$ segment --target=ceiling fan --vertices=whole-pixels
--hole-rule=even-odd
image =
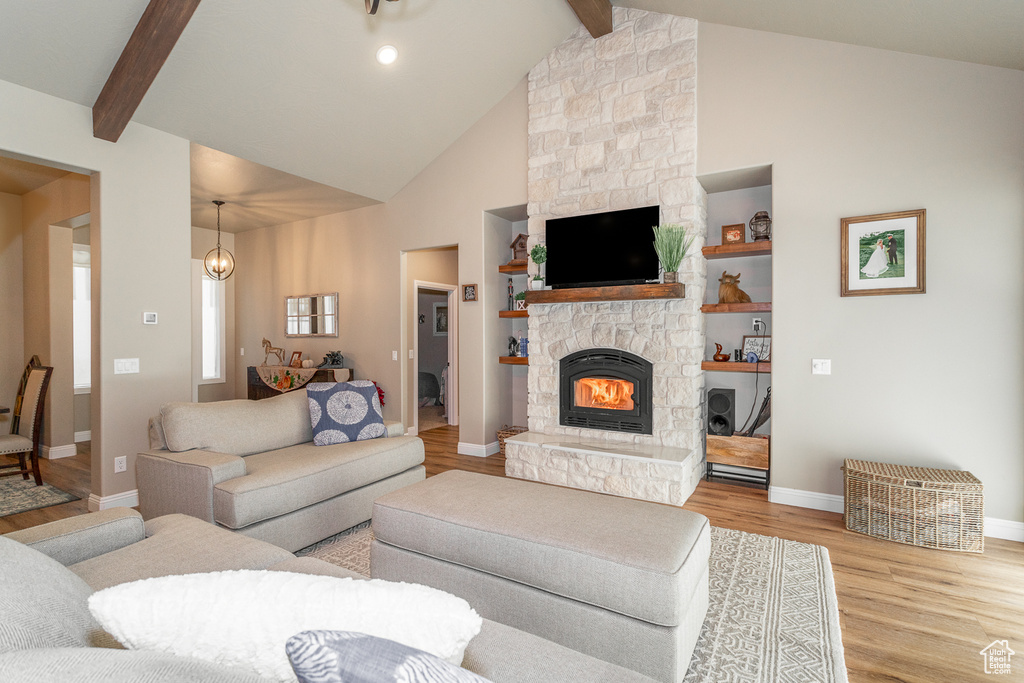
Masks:
[[[374,15],[377,11],[379,3],[379,0],[364,0],[366,12],[371,15]],[[398,0],[387,0],[390,2],[395,2]]]

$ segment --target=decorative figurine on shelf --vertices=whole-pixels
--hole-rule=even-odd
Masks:
[[[757,211],[748,224],[754,241],[763,241],[770,240],[772,223],[768,213],[765,211]]]
[[[514,357],[518,356],[519,350],[519,343],[516,337],[512,336],[509,336],[508,348],[510,357]]]
[[[512,278],[508,278],[508,310],[510,311],[515,310],[513,281]]]
[[[719,362],[725,362],[729,361],[730,356],[726,353],[722,353],[722,348],[723,348],[721,344],[715,343],[716,352],[713,356],[713,360]]]
[[[509,246],[513,251],[513,258],[508,265],[527,265],[527,246],[528,236],[525,234],[519,234]]]
[[[265,353],[265,359],[261,366],[267,366],[270,355],[276,355],[278,360],[277,366],[278,365],[284,366],[283,353],[283,348],[271,346],[273,345],[267,338],[263,338],[262,343]]]
[[[326,354],[322,362],[316,367],[325,368],[342,368],[344,363],[344,358],[340,351],[331,351]]]
[[[720,278],[719,299],[719,304],[740,303],[751,303],[751,297],[738,287],[740,276],[740,272],[735,275],[730,275],[725,270]]]
[[[757,354],[751,351],[746,354],[746,363],[757,363],[759,359]]]

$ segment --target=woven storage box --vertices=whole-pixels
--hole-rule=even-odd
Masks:
[[[984,549],[984,500],[982,483],[969,472],[905,466],[846,459],[843,466],[845,499],[844,519],[847,529],[881,539],[930,548],[981,553]]]
[[[515,426],[509,427],[506,425],[497,431],[497,439],[498,439],[500,455],[503,457],[505,456],[505,441],[506,439],[529,430],[525,427]]]

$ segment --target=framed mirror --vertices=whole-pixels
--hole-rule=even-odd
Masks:
[[[337,306],[337,293],[287,296],[285,302],[286,311],[285,330],[285,337],[331,336],[338,337]]]

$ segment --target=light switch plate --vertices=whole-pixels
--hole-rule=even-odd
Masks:
[[[831,375],[831,359],[812,359],[812,374],[817,375]]]
[[[114,374],[136,374],[140,372],[139,359],[137,358],[130,358],[126,359],[114,359]]]

